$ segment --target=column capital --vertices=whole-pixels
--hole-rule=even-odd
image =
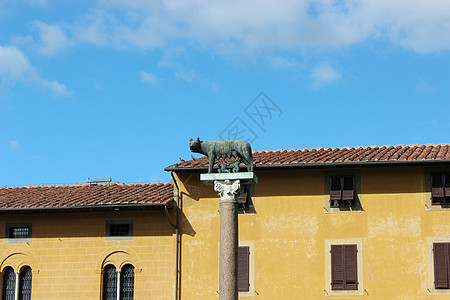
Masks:
[[[220,197],[220,201],[237,201],[237,196],[239,195],[240,189],[240,180],[232,180],[234,181],[228,180],[215,180],[214,183],[214,190],[218,193]]]

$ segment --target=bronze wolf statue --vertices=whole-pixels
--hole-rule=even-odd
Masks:
[[[216,157],[217,159],[224,158],[222,159],[228,158],[235,157],[237,162],[235,167],[235,171],[239,169],[238,165],[241,160],[243,161],[247,168],[247,172],[253,172],[255,164],[253,160],[251,147],[249,143],[245,141],[239,140],[219,140],[201,141],[199,137],[197,140],[190,140],[190,150],[193,152],[202,154],[208,156],[209,162],[208,173],[213,173],[213,167]],[[224,164],[225,167],[225,161]]]

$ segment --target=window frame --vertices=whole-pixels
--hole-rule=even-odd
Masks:
[[[363,247],[362,238],[356,238],[352,239],[331,239],[325,240],[325,292],[327,296],[363,296],[364,292],[363,267]],[[331,249],[333,245],[356,245],[356,250],[357,280],[357,289],[347,289],[349,290],[333,289],[332,286],[332,264]]]
[[[3,276],[2,280],[3,284],[2,291],[2,296],[1,294],[2,299],[16,299],[16,298],[21,299],[30,300],[32,294],[33,270],[30,265],[25,265],[20,268],[20,271],[16,271],[12,266],[9,265],[3,269]],[[6,271],[10,271],[14,278],[13,282],[14,288],[9,290],[13,293],[8,294],[8,298],[5,297],[6,292],[5,278]],[[24,277],[26,270],[29,270],[30,276],[29,280],[29,284],[25,285],[24,282]],[[24,287],[29,287],[29,293],[24,296],[23,291],[24,293]],[[18,295],[15,295],[17,291]]]
[[[110,240],[133,240],[134,234],[134,220],[132,219],[122,219],[118,220],[106,220],[105,223],[105,240],[109,241]],[[122,225],[124,224],[128,224],[129,226],[129,230],[127,235],[111,235],[111,225]]]
[[[361,180],[361,173],[360,169],[344,169],[340,170],[328,170],[324,171],[324,206],[324,214],[333,213],[343,213],[348,212],[355,213],[359,213],[363,211],[362,205]],[[341,206],[333,207],[331,204],[331,177],[344,177],[346,176],[353,176],[354,180],[354,205],[350,206]]]
[[[423,194],[425,205],[426,211],[441,211],[450,210],[450,204],[433,204],[432,197],[432,185],[431,181],[432,174],[442,173],[442,174],[446,173],[450,174],[450,167],[424,167],[424,183],[422,186],[423,190]]]
[[[31,243],[32,241],[32,222],[9,222],[5,224],[5,235],[4,242],[5,244],[12,243]],[[10,233],[12,228],[28,228],[28,233],[27,237],[23,238],[14,238],[10,237]]]
[[[127,263],[118,268],[113,264],[109,263],[103,267],[102,272],[102,290],[101,299],[106,299],[105,297],[109,297],[113,296],[114,300],[123,300],[125,296],[123,291],[124,287],[124,281],[125,283],[124,277],[123,270],[130,266],[132,270],[133,277],[132,284],[132,294],[131,299],[134,299],[135,289],[135,278],[136,270],[135,266],[131,263]],[[115,277],[108,278],[113,281],[114,289],[113,294],[109,295],[106,295],[105,291],[107,284],[106,272],[105,272],[107,268],[110,268]]]
[[[434,250],[434,244],[439,243],[446,243],[450,244],[450,237],[428,237],[427,240],[427,249],[428,271],[428,290],[431,295],[450,295],[450,287],[447,289],[435,289],[435,274],[434,253],[433,248]],[[449,259],[450,260],[450,256]],[[450,281],[450,277],[449,280]]]

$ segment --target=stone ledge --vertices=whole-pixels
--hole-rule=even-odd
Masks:
[[[258,179],[254,172],[239,172],[237,173],[210,173],[200,174],[200,180],[206,185],[213,185],[215,180],[220,181],[231,180],[229,181],[240,180],[241,185],[242,184],[256,184],[258,183]]]

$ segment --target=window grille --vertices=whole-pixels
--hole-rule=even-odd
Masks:
[[[27,227],[10,227],[9,230],[9,237],[12,238],[28,238],[29,236],[29,228]]]
[[[23,268],[21,272],[20,271],[19,282],[20,282],[19,289],[19,300],[31,300],[32,280],[32,271],[31,267],[27,266],[28,267]]]
[[[130,224],[110,224],[110,236],[128,236],[130,233]]]
[[[108,265],[104,268],[103,281],[103,300],[116,300],[117,294],[117,275],[116,268],[112,265]]]
[[[10,267],[9,267],[5,269],[3,277],[3,288],[2,299],[5,300],[15,300],[15,288],[16,278],[14,270]]]
[[[134,296],[134,268],[132,265],[128,264],[123,267],[121,272],[121,276],[120,285],[121,283],[120,292],[120,300],[132,300]]]

